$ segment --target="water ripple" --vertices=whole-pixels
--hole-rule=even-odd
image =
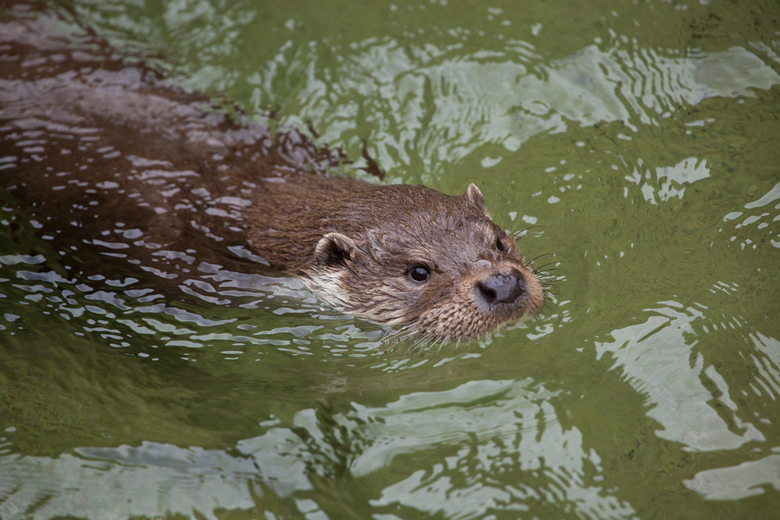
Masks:
[[[593,44],[564,59],[527,64],[516,61],[514,52],[485,61],[479,53],[453,56],[448,51],[430,44],[421,49],[402,45],[393,38],[357,46],[358,51],[336,69],[318,67],[322,51],[315,44],[309,49],[280,49],[279,60],[298,62],[307,71],[296,94],[300,110],[285,121],[301,127],[312,121],[325,141],[347,147],[356,147],[353,121],[369,121],[383,131],[364,138],[375,145],[372,153],[387,171],[413,166],[418,155],[425,169],[439,172],[440,163],[454,163],[487,143],[497,143],[513,152],[535,135],[565,132],[570,125],[585,126],[621,121],[635,133],[640,125],[657,126],[661,120],[712,97],[754,97],[753,89],[767,90],[780,83],[780,75],[749,48],[735,47],[721,52],[695,53],[685,57],[642,47],[624,48],[619,42],[607,50]],[[276,93],[267,89],[275,80],[266,74],[252,97],[256,111],[276,99]],[[509,47],[530,46],[524,42],[508,41]]]

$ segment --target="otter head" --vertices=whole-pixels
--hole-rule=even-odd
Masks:
[[[365,320],[399,327],[401,335],[412,335],[423,341],[461,341],[483,336],[503,324],[536,315],[543,308],[543,292],[540,282],[526,263],[515,241],[490,219],[481,191],[472,183],[461,197],[448,196],[422,186],[385,186],[354,192],[342,198],[327,220],[332,230],[319,239],[309,260],[302,267],[299,274],[320,297],[335,308]]]

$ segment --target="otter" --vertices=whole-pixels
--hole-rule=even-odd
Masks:
[[[203,259],[222,264],[235,259],[237,248],[272,270],[301,278],[324,302],[338,310],[369,322],[393,326],[400,337],[414,337],[423,342],[463,341],[484,336],[502,325],[540,313],[544,300],[542,286],[513,239],[491,220],[481,191],[472,183],[462,196],[449,196],[420,185],[382,185],[330,174],[331,169],[347,162],[342,153],[321,147],[294,129],[272,132],[240,115],[231,117],[203,96],[182,92],[144,64],[124,59],[100,39],[88,33],[69,37],[50,36],[39,21],[4,14],[0,21],[0,43],[5,58],[0,69],[0,165],[6,205],[25,211],[38,225],[40,235],[80,251],[87,247],[149,267],[162,249],[172,262],[196,253]],[[129,243],[108,240],[119,232]]]
[[[248,238],[253,248],[275,268],[301,278],[325,301],[335,308],[371,322],[398,326],[425,340],[462,340],[482,336],[504,323],[535,315],[541,310],[544,301],[540,282],[526,263],[515,241],[490,219],[481,191],[472,183],[461,197],[446,195],[423,186],[407,185],[378,186],[345,178],[308,176],[285,179],[281,182],[269,182],[256,192],[253,205],[247,210]]]

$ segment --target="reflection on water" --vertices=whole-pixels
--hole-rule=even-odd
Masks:
[[[230,272],[213,265],[198,268],[201,276],[184,280],[180,290],[207,303],[250,311],[254,318],[248,319],[246,314],[222,318],[218,311],[212,319],[209,313],[172,300],[170,291],[158,291],[151,287],[142,288],[139,278],[109,279],[99,274],[87,277],[62,275],[45,265],[46,259],[41,255],[8,255],[0,257],[9,278],[3,278],[4,296],[25,307],[34,306],[42,313],[73,329],[76,336],[87,336],[100,343],[115,348],[131,348],[135,355],[145,358],[155,355],[156,349],[176,347],[224,349],[225,359],[247,359],[260,354],[264,345],[270,345],[291,353],[310,355],[307,347],[313,338],[326,338],[341,347],[357,338],[363,338],[367,341],[355,346],[355,352],[376,350],[380,344],[367,338],[377,339],[381,331],[361,332],[348,324],[353,320],[324,309],[299,279]],[[0,330],[7,330],[12,337],[25,329],[25,324],[13,325],[21,316],[5,313],[6,326],[0,323]],[[324,320],[324,324],[285,326],[283,318],[288,316],[294,321],[300,314]],[[184,351],[180,356],[194,361],[199,355],[194,351]],[[276,322],[281,325],[267,330],[266,319]]]
[[[766,441],[759,430],[749,422],[743,422],[735,413],[725,421],[710,404],[711,392],[699,380],[705,376],[723,382],[713,364],[704,368],[704,356],[700,353],[692,360],[692,351],[684,339],[693,332],[692,322],[703,317],[702,308],[689,307],[685,309],[677,302],[661,302],[668,306],[654,310],[659,315],[640,325],[630,326],[625,329],[613,331],[614,343],[596,345],[599,356],[609,351],[627,380],[638,391],[646,395],[651,406],[647,414],[664,426],[655,434],[697,451],[735,449],[750,441]]]
[[[363,142],[392,182],[420,182],[453,193],[477,181],[497,222],[516,231],[529,225],[523,248],[550,270],[550,294],[544,315],[481,344],[427,351],[382,350],[383,330],[326,310],[299,282],[264,270],[263,261],[231,241],[245,198],[239,192],[185,191],[199,170],[179,167],[183,152],[126,131],[144,145],[144,153],[126,157],[141,182],[159,187],[160,199],[111,206],[122,179],[85,177],[106,170],[120,151],[100,146],[101,128],[78,118],[77,102],[62,112],[73,119],[42,125],[58,97],[26,78],[26,93],[0,83],[0,92],[38,115],[3,112],[4,155],[0,260],[0,518],[254,517],[279,518],[772,518],[780,502],[780,170],[777,144],[780,68],[776,5],[645,2],[581,7],[565,2],[481,5],[449,1],[384,6],[234,3],[198,0],[150,6],[127,2],[76,2],[73,11],[39,17],[49,32],[80,39],[77,22],[88,23],[126,54],[143,54],[185,86],[230,98],[259,120],[308,131],[361,165]],[[155,129],[181,115],[196,138],[211,124],[227,124],[218,141],[270,143],[270,134],[230,125],[213,107],[205,119],[142,106],[143,124]],[[162,247],[142,234],[135,211],[155,211],[163,229],[177,203],[199,215],[186,239]],[[55,154],[71,153],[72,167],[47,171],[58,208],[23,208],[19,200],[28,177]],[[318,163],[293,132],[282,149],[289,164]],[[225,151],[208,159],[216,172],[238,158]],[[80,78],[111,78],[113,58]],[[51,74],[73,74],[58,57],[45,65]],[[95,57],[75,42],[72,49],[85,64]],[[123,86],[158,81],[127,74]],[[76,207],[63,193],[88,194]],[[123,105],[106,95],[107,113]]]
[[[763,486],[773,487],[775,491],[780,491],[777,479],[777,475],[780,470],[780,455],[771,455],[757,461],[743,463],[737,466],[699,472],[694,479],[684,482],[686,486],[711,500],[737,500],[748,497],[764,494]],[[774,448],[773,451],[780,451],[780,448]]]
[[[713,96],[732,97],[752,96],[751,88],[767,89],[780,83],[780,75],[749,50],[739,48],[698,57],[672,58],[660,56],[653,49],[641,56],[620,50],[619,43],[606,51],[590,46],[565,59],[544,63],[536,56],[532,67],[517,62],[513,47],[527,49],[518,42],[507,42],[507,52],[485,58],[478,53],[453,57],[442,50],[426,48],[430,56],[410,56],[410,52],[393,40],[380,45],[374,44],[352,58],[353,63],[333,73],[335,82],[324,82],[323,78],[307,77],[298,95],[299,100],[317,101],[290,120],[298,124],[311,120],[330,143],[344,137],[344,120],[367,119],[394,130],[378,142],[376,152],[382,164],[390,170],[413,165],[412,151],[422,159],[427,172],[433,167],[437,176],[444,173],[434,166],[458,161],[488,143],[499,144],[509,151],[517,151],[523,143],[540,134],[566,132],[570,123],[582,126],[621,121],[627,125],[627,133],[618,133],[617,138],[630,140],[638,125],[655,125],[681,106],[691,106]],[[260,107],[268,101],[259,89],[253,97]],[[366,98],[365,104],[353,103],[355,99]],[[456,139],[443,139],[439,136],[461,136]],[[426,104],[426,99],[434,99],[434,105]]]
[[[694,157],[690,157],[671,167],[656,167],[655,177],[646,169],[644,177],[635,168],[633,174],[625,179],[640,184],[644,200],[657,205],[654,184],[658,182],[658,197],[660,201],[668,201],[672,196],[682,199],[686,189],[683,185],[692,183],[709,177],[711,169],[707,167],[706,160],[699,161]]]
[[[631,507],[610,495],[600,483],[603,470],[599,456],[593,450],[585,451],[579,430],[562,428],[548,399],[555,395],[526,381],[473,381],[445,392],[411,393],[380,408],[358,406],[351,412],[322,420],[313,408],[298,411],[291,428],[271,428],[261,436],[241,441],[229,452],[145,442],[138,447],[80,448],[58,459],[6,456],[2,465],[17,482],[29,482],[11,494],[9,510],[29,502],[41,488],[57,488],[56,483],[65,479],[76,490],[87,489],[97,497],[111,495],[111,500],[97,500],[106,517],[153,515],[160,510],[187,515],[191,510],[215,511],[225,502],[238,509],[254,508],[262,495],[269,492],[279,499],[320,486],[309,465],[322,465],[331,472],[345,465],[357,483],[374,472],[390,467],[409,476],[386,488],[370,505],[379,511],[427,509],[438,503],[430,512],[452,517],[479,517],[501,504],[512,502],[514,510],[548,509],[552,502],[567,502],[584,518],[623,518],[634,513]],[[35,512],[43,518],[54,514],[85,515],[97,504],[83,503],[79,492],[61,491]],[[409,456],[434,449],[448,453],[442,462],[431,466],[412,461]],[[480,480],[481,484],[462,488],[461,480]],[[512,479],[492,480],[494,474],[512,475]],[[307,513],[320,509],[314,502]]]

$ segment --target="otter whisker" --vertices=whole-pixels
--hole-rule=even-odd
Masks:
[[[549,262],[540,266],[535,266],[534,269],[536,271],[540,271],[545,269],[549,266],[553,265],[557,265],[559,263],[556,261],[552,262]]]
[[[555,253],[543,253],[539,255],[538,255],[529,261],[529,263],[533,264],[534,262],[540,258],[547,256],[554,256],[557,254]]]

